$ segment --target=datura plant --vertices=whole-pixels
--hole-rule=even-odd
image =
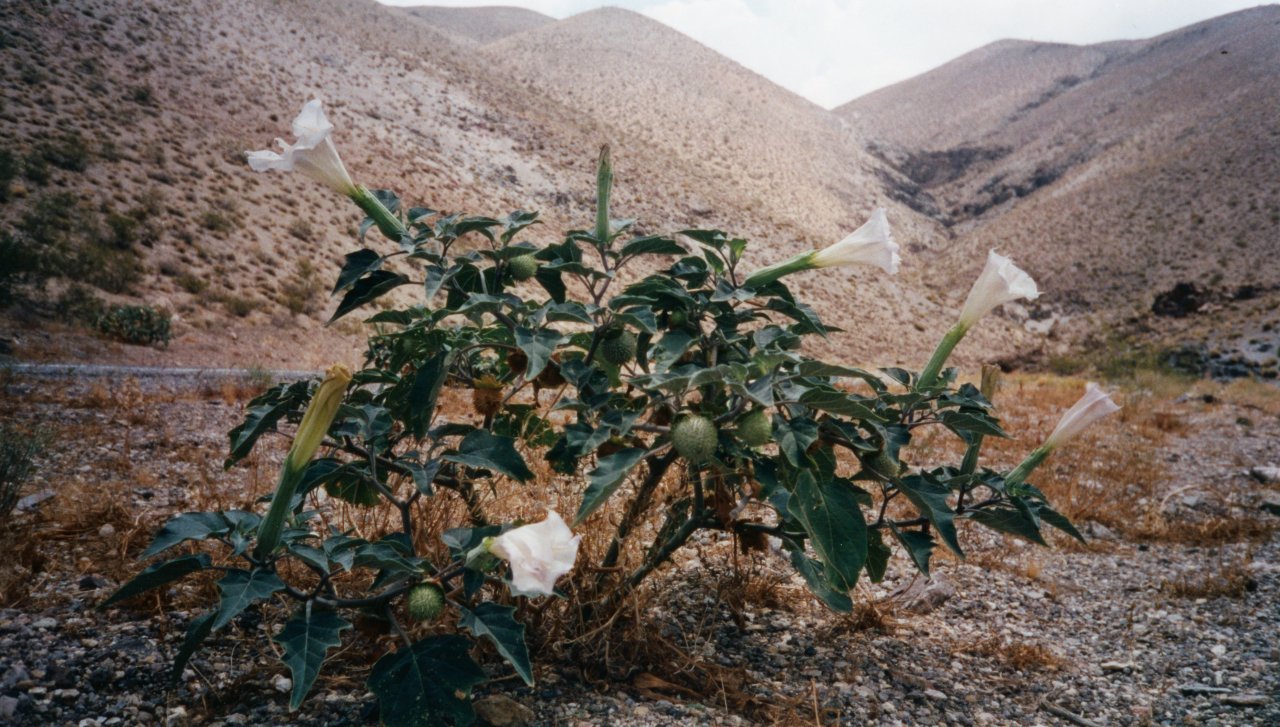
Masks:
[[[474,649],[482,641],[528,684],[535,679],[521,615],[528,601],[559,596],[556,583],[576,568],[581,530],[596,532],[601,545],[591,563],[578,563],[569,607],[586,624],[605,624],[634,589],[700,531],[719,531],[749,551],[773,542],[825,606],[846,613],[859,579],[882,580],[895,550],[925,575],[938,545],[963,558],[958,526],[963,520],[1043,544],[1044,525],[1081,536],[1030,481],[1037,464],[1115,404],[1093,386],[1051,438],[1010,473],[979,466],[983,439],[1007,436],[986,394],[944,366],[951,350],[980,317],[1001,303],[1038,294],[1031,277],[994,251],[955,325],[921,374],[900,368],[870,370],[811,357],[802,343],[837,333],[785,285],[788,275],[858,263],[896,273],[899,253],[883,209],[844,241],[770,266],[751,265],[745,240],[717,230],[689,229],[670,235],[632,235],[632,221],[611,218],[612,164],[606,147],[598,163],[596,215],[588,229],[571,230],[557,243],[538,246],[527,236],[539,215],[522,210],[496,219],[404,206],[392,191],[370,191],[352,181],[339,158],[319,101],[311,101],[295,122],[296,144],[248,156],[254,170],[300,170],[351,198],[367,215],[359,227],[360,248],[347,254],[334,284],[335,320],[364,309],[394,290],[412,289],[417,304],[376,308],[363,364],[355,372],[335,365],[322,381],[280,384],[250,402],[244,422],[231,431],[228,467],[246,457],[265,433],[299,422],[265,511],[188,512],[166,522],[142,557],[151,558],[184,546],[188,553],[152,565],[107,600],[105,607],[195,573],[216,573],[220,601],[192,621],[173,665],[177,676],[202,642],[263,601],[295,605],[273,640],[293,676],[292,709],[303,703],[331,649],[350,639],[353,619],[380,619],[390,637],[367,679],[386,725],[470,724],[470,691],[487,678]],[[548,477],[581,484],[570,523],[551,510],[533,524],[495,520],[507,493],[522,492],[526,502],[550,502]],[[926,426],[945,429],[964,443],[965,457],[956,465],[912,462],[908,447]],[[474,412],[442,414],[445,389],[470,390]],[[365,519],[360,529],[333,514],[353,508],[384,508],[391,518]],[[216,541],[223,549],[191,546],[192,541]],[[365,239],[375,227],[385,240]],[[448,512],[459,521],[438,525]]]

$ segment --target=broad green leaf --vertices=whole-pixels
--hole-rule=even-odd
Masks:
[[[218,583],[221,599],[218,610],[213,622],[212,629],[217,630],[225,626],[251,604],[269,597],[273,594],[284,589],[286,585],[273,573],[263,569],[248,571],[240,569],[231,569]]]
[[[316,680],[329,649],[340,645],[342,631],[351,628],[351,624],[333,611],[314,606],[314,601],[308,600],[285,625],[273,639],[283,650],[282,660],[291,670],[293,685],[289,709],[296,710],[300,705]]]
[[[904,548],[918,569],[925,575],[929,575],[929,564],[932,552],[936,545],[932,536],[928,532],[910,531],[903,531],[896,526],[890,525],[891,532]]]
[[[887,569],[888,562],[893,552],[884,542],[880,530],[868,530],[868,557],[865,567],[869,577],[873,583],[881,582]]]
[[[344,296],[328,322],[330,324],[363,305],[378,298],[397,287],[411,282],[407,277],[384,270],[375,270],[353,284]]]
[[[181,681],[181,677],[187,663],[203,641],[208,637],[212,630],[215,611],[210,611],[192,620],[176,655],[171,673],[171,682],[176,685]]]
[[[486,681],[485,673],[467,654],[472,645],[465,637],[454,635],[439,635],[426,638],[382,657],[373,667],[366,685],[378,698],[381,721],[387,727],[446,727],[451,724],[461,726],[473,724],[474,716],[470,701],[472,687]]]
[[[476,468],[492,470],[522,482],[527,481],[534,476],[514,446],[514,439],[509,437],[495,436],[484,430],[475,430],[464,437],[456,452],[444,455],[444,460]]]
[[[344,263],[331,294],[333,295],[352,286],[364,275],[379,269],[383,261],[382,257],[374,251],[368,248],[346,254]]]
[[[228,469],[251,452],[256,442],[265,432],[274,430],[276,423],[290,411],[301,408],[309,399],[310,381],[298,381],[291,384],[276,386],[249,402],[244,421],[229,432],[229,453],[224,462],[224,469]]]
[[[800,548],[791,551],[790,557],[792,564],[805,580],[811,591],[831,609],[839,613],[848,613],[852,611],[852,601],[848,594],[834,589],[830,586],[824,572],[823,564],[805,555]]]
[[[818,438],[818,424],[811,419],[804,417],[797,417],[786,419],[779,415],[774,415],[773,420],[775,441],[779,444],[780,450],[793,467],[801,467],[807,458],[806,451]]]
[[[145,592],[162,586],[209,567],[211,558],[206,554],[184,556],[150,566],[119,589],[97,608],[102,609],[114,604]]]
[[[388,536],[374,543],[362,543],[354,547],[353,566],[376,569],[390,575],[420,575],[422,571],[421,559],[413,556],[397,541]]]
[[[949,410],[939,413],[939,419],[944,425],[958,434],[962,432],[970,432],[981,435],[1008,438],[1009,436],[994,418],[978,412],[968,412]]]
[[[288,552],[302,562],[324,573],[329,575],[329,561],[324,551],[316,547],[296,542],[290,542],[285,546]]]
[[[619,251],[619,255],[623,258],[643,254],[677,255],[684,255],[687,251],[680,245],[672,239],[654,235],[635,239],[625,244]]]
[[[1047,545],[1039,531],[1038,524],[1024,508],[1001,506],[971,511],[967,514],[971,519],[994,530],[1018,536],[1040,545]]]
[[[583,521],[608,500],[608,499],[626,479],[635,465],[643,459],[646,450],[639,448],[627,448],[599,459],[598,466],[588,474],[589,483],[574,522],[575,526]]]
[[[412,386],[404,403],[406,407],[402,417],[410,433],[416,438],[421,439],[426,433],[436,408],[436,402],[440,391],[447,377],[453,355],[452,351],[442,351],[433,356],[418,368]]]
[[[502,657],[508,661],[527,685],[532,686],[534,682],[529,655],[525,638],[525,626],[514,619],[515,607],[503,606],[490,602],[480,603],[474,610],[462,609],[461,625],[469,630],[478,638],[488,638],[494,645]]]
[[[922,477],[913,475],[902,479],[899,484],[900,490],[924,517],[928,518],[941,537],[945,545],[957,555],[963,558],[963,553],[960,547],[954,522],[954,512],[948,502],[949,490]]]
[[[789,503],[789,514],[800,522],[811,539],[814,550],[821,558],[827,579],[836,590],[847,591],[854,587],[867,559],[868,549],[867,527],[854,490],[851,486],[817,480],[809,470],[801,470],[797,476],[792,498]]]
[[[675,330],[666,332],[654,347],[653,355],[656,371],[667,371],[685,354],[695,341],[695,337],[685,330]]]
[[[1056,511],[1044,503],[1038,505],[1038,515],[1043,522],[1067,534],[1082,543],[1086,542],[1085,538],[1080,532],[1070,521],[1067,517]]]
[[[836,414],[870,422],[883,423],[887,421],[868,406],[869,401],[857,395],[849,394],[827,386],[820,386],[808,390],[800,397],[800,401],[810,407]]]
[[[232,526],[219,512],[189,512],[177,516],[167,521],[157,533],[152,542],[139,558],[143,560],[150,558],[180,543],[191,540],[201,541],[208,538],[222,535],[230,531]]]
[[[536,329],[520,326],[515,329],[514,334],[516,344],[525,354],[528,360],[527,369],[523,377],[527,380],[531,380],[542,372],[557,347],[566,340],[562,334],[552,329]]]

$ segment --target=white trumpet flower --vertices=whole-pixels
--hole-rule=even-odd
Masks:
[[[788,274],[812,269],[859,264],[878,266],[890,274],[896,274],[900,266],[899,246],[893,239],[884,208],[877,208],[868,221],[855,231],[840,241],[820,250],[806,252],[784,261],[755,271],[744,281],[743,287],[756,288],[773,282]]]
[[[877,208],[870,219],[854,232],[838,242],[812,254],[812,265],[818,268],[859,264],[873,265],[879,267],[889,274],[895,274],[899,271],[901,260],[899,253],[900,247],[894,240],[890,230],[884,208]]]
[[[1086,385],[1085,394],[1063,415],[1055,429],[1045,442],[1045,446],[1054,449],[1076,436],[1095,422],[1121,409],[1097,384],[1091,382]]]
[[[325,116],[319,98],[307,102],[291,125],[296,140],[292,145],[279,138],[275,142],[282,148],[280,153],[269,150],[251,151],[246,153],[249,166],[256,171],[299,171],[347,196],[355,196],[357,191],[330,137],[334,127]]]
[[[489,545],[490,552],[509,563],[512,571],[511,590],[514,595],[539,596],[553,594],[555,581],[573,569],[581,537],[575,536],[558,513],[549,511],[546,519],[541,522],[514,528],[492,539]]]
[[[982,272],[971,288],[960,315],[959,324],[967,329],[994,308],[1005,303],[1020,299],[1034,300],[1040,294],[1034,280],[1025,272],[1016,266],[1010,258],[998,254],[995,250],[990,250],[986,264]]]

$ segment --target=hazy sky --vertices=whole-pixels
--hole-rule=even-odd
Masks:
[[[633,9],[675,28],[753,70],[825,107],[835,106],[870,91],[920,73],[992,41],[1005,38],[1078,43],[1147,37],[1222,14],[1260,4],[1255,1],[1225,0],[621,0],[605,3],[588,0],[491,0],[485,3],[462,0],[381,0],[389,4],[469,6],[502,4],[526,7],[559,18],[608,4]]]

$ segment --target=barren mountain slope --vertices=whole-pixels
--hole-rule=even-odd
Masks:
[[[868,139],[916,149],[945,149],[974,143],[1024,108],[1042,100],[1056,88],[1072,85],[1093,74],[1115,52],[1126,45],[1080,46],[1007,39],[991,43],[921,75],[862,96],[835,109],[836,113],[851,121]]]
[[[406,13],[419,19],[457,42],[472,44],[484,44],[549,23],[555,22],[554,18],[525,8],[506,6],[464,7],[418,6],[402,9]]]
[[[297,367],[318,364],[357,343],[356,327],[318,328],[333,304],[324,296],[358,217],[347,201],[300,175],[254,174],[243,163],[243,150],[267,147],[275,136],[288,136],[288,123],[305,98],[320,95],[336,128],[335,139],[354,178],[371,187],[392,186],[410,200],[446,210],[499,215],[516,208],[539,209],[548,223],[531,235],[541,242],[590,218],[595,149],[602,141],[614,144],[617,214],[642,219],[645,231],[670,231],[692,226],[719,227],[753,239],[756,260],[769,263],[804,247],[825,245],[856,226],[883,196],[863,154],[855,164],[807,149],[808,166],[782,165],[783,175],[769,172],[766,124],[750,130],[754,144],[731,148],[736,156],[713,153],[718,139],[733,139],[743,131],[731,123],[718,133],[708,113],[679,115],[689,104],[669,103],[670,130],[688,133],[659,147],[643,126],[633,129],[611,123],[621,117],[591,87],[556,99],[421,23],[373,2],[133,2],[85,0],[72,6],[11,5],[0,10],[4,39],[0,144],[22,160],[72,139],[83,151],[83,169],[53,167],[42,182],[18,174],[0,217],[8,230],[59,193],[97,230],[108,230],[122,215],[138,222],[120,245],[136,250],[141,273],[116,300],[139,300],[169,307],[179,316],[171,360]],[[917,323],[946,317],[925,296],[875,271],[817,274],[798,277],[795,287],[844,327],[852,327],[854,311],[866,321],[832,345],[867,362],[917,361],[933,346],[936,326]],[[811,134],[814,147],[841,139],[835,120],[787,122],[784,110],[772,109],[780,140]],[[908,246],[933,228],[899,207],[891,213],[899,238]],[[682,84],[679,76],[662,86],[656,74],[649,81],[653,98],[675,98]],[[790,195],[789,206],[763,201],[765,185]],[[80,357],[105,355],[91,340],[75,349]],[[58,355],[57,340],[25,355]],[[756,166],[707,163],[727,156]],[[824,113],[795,98],[789,108]],[[145,357],[131,348],[112,357]]]
[[[1148,40],[1078,48],[1010,43],[996,44],[937,70],[846,105],[839,111],[867,129],[867,134],[949,212],[959,239],[948,247],[939,267],[954,273],[936,279],[948,285],[973,273],[985,248],[994,244],[1018,257],[1045,281],[1045,302],[1073,315],[1096,309],[1106,321],[1149,310],[1155,295],[1182,281],[1220,289],[1223,298],[1248,285],[1261,297],[1280,284],[1280,265],[1275,260],[1280,232],[1280,112],[1280,7],[1268,6],[1223,16]],[[1267,305],[1229,306],[1214,317],[1214,325],[1238,337],[1266,324]],[[930,136],[896,120],[910,106],[926,119],[956,118]],[[989,88],[989,95],[946,96],[944,81],[962,89]]]
[[[884,165],[863,151],[860,138],[828,112],[670,28],[637,13],[615,8],[597,9],[490,44],[481,51],[502,68],[510,68],[519,81],[570,106],[582,108],[628,136],[645,142],[649,153],[685,160],[715,176],[719,188],[730,190],[750,209],[790,223],[786,233],[830,238],[852,229],[875,205],[890,203],[876,175]],[[895,215],[905,238],[929,237],[937,232],[905,212]]]

